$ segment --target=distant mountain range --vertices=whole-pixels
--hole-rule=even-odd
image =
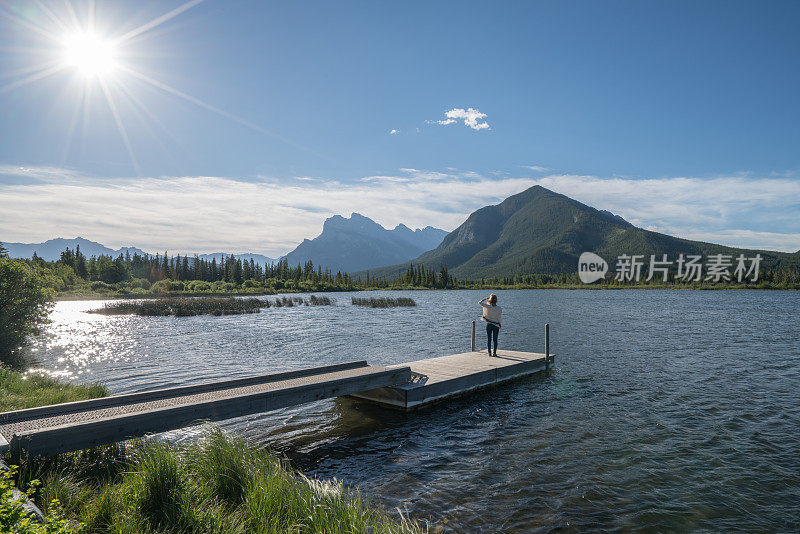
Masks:
[[[45,261],[54,261],[59,259],[62,252],[69,248],[73,250],[80,246],[81,253],[87,257],[105,255],[117,256],[129,252],[132,256],[135,252],[141,255],[146,254],[141,250],[134,247],[124,247],[117,249],[112,249],[101,244],[81,237],[72,239],[56,238],[40,243],[31,244],[2,242],[11,258],[31,258],[34,252]]]
[[[451,275],[461,279],[475,279],[530,274],[568,274],[576,272],[578,258],[582,252],[594,252],[607,260],[613,271],[616,258],[623,254],[649,256],[666,254],[673,260],[680,254],[696,254],[707,258],[712,254],[747,255],[762,254],[762,268],[772,269],[783,266],[800,266],[800,252],[790,253],[743,249],[679,238],[636,227],[617,215],[591,207],[540,186],[534,186],[501,202],[475,211],[451,233],[431,227],[413,230],[401,224],[390,230],[355,212],[348,218],[337,215],[327,219],[319,236],[304,241],[284,257],[290,266],[302,265],[309,260],[333,271],[349,272],[356,277],[364,276],[393,278],[406,272],[409,262],[435,267],[445,263]],[[52,239],[39,244],[3,243],[12,257],[29,258],[35,252],[45,260],[57,260],[66,248],[75,249],[78,245],[86,256],[145,253],[138,248],[126,247],[115,250],[80,237],[73,239]],[[259,254],[241,253],[237,258],[265,265],[278,261]],[[223,252],[199,255],[204,259],[221,259]]]
[[[397,225],[394,229],[388,230],[372,220],[354,212],[349,219],[338,215],[329,218],[324,222],[322,234],[312,240],[306,239],[287,255],[277,259],[254,253],[233,254],[238,259],[254,262],[262,266],[271,264],[285,258],[290,266],[302,265],[309,260],[333,271],[347,272],[372,268],[406,261],[438,246],[448,232],[431,227],[413,230],[402,224]],[[116,256],[127,253],[145,255],[144,251],[135,247],[109,248],[99,243],[79,237],[73,239],[55,238],[42,243],[3,243],[12,258],[31,258],[34,252],[40,257],[48,261],[58,260],[62,252],[68,248],[74,250],[79,246],[82,253],[87,257],[103,255]],[[220,261],[223,255],[231,256],[227,253],[218,252],[198,255],[200,259]]]
[[[649,260],[650,254],[668,254],[668,258],[676,259],[679,253],[703,255],[744,253],[751,257],[757,252],[762,255],[762,267],[773,268],[785,265],[800,265],[800,254],[749,250],[683,239],[642,229],[607,211],[596,209],[540,186],[534,186],[495,205],[483,207],[470,215],[463,224],[447,235],[439,246],[416,257],[411,262],[434,266],[445,264],[452,275],[462,279],[473,279],[541,273],[559,274],[576,273],[579,254],[586,251],[594,252],[607,260],[613,270],[617,256],[640,254]],[[385,276],[390,279],[404,273],[408,266],[408,262],[369,271],[371,277]]]
[[[401,223],[390,231],[369,218],[354,212],[349,219],[338,215],[329,218],[324,222],[322,233],[314,239],[306,239],[291,252],[284,257],[291,267],[311,260],[316,265],[320,265],[334,271],[353,272],[407,261],[438,246],[446,235],[446,231],[429,226],[425,228],[412,230]]]
[[[254,263],[262,266],[269,265],[276,263],[277,259],[268,257],[264,255],[252,253],[243,253],[239,254],[233,254],[236,259],[240,259],[248,262],[252,259]],[[199,259],[210,261],[216,259],[218,263],[222,258],[223,254],[226,258],[232,255],[228,253],[216,252],[217,253],[201,254],[198,255]],[[191,256],[189,260],[192,260]]]
[[[128,252],[132,255],[136,253],[143,255],[147,253],[136,247],[122,247],[118,249],[112,249],[101,244],[81,237],[71,239],[59,238],[51,239],[42,243],[19,243],[1,242],[7,250],[10,257],[15,258],[31,258],[34,252],[45,261],[55,261],[59,259],[62,252],[68,248],[74,251],[79,247],[82,254],[88,257],[104,255],[115,257]],[[252,258],[255,263],[262,265],[271,264],[278,260],[259,254],[244,253],[233,255],[237,258],[248,261]],[[230,256],[230,254],[218,252],[217,253],[203,254],[197,256],[202,259],[206,259],[210,261],[215,257],[219,262],[223,255]]]

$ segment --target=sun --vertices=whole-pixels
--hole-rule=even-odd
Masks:
[[[74,68],[88,78],[101,78],[111,72],[116,65],[114,44],[109,40],[104,39],[93,32],[81,32],[67,35],[63,40],[64,52],[64,61],[66,65]]]
[[[151,88],[178,98],[259,132],[293,145],[308,150],[244,118],[225,111],[138,70],[137,64],[147,55],[131,48],[141,45],[141,37],[185,12],[204,2],[204,0],[189,0],[169,11],[127,31],[98,16],[96,0],[81,1],[87,10],[76,10],[73,5],[78,0],[29,0],[30,14],[27,9],[15,11],[4,5],[9,3],[0,0],[0,27],[4,28],[8,21],[26,31],[38,41],[36,46],[19,48],[22,57],[30,60],[30,64],[10,73],[0,69],[0,82],[11,77],[9,82],[0,84],[0,96],[55,75],[69,75],[70,83],[63,84],[57,89],[75,98],[71,121],[67,126],[68,134],[65,142],[64,155],[70,149],[75,131],[81,130],[85,138],[88,131],[95,97],[105,99],[137,176],[141,173],[124,120],[126,115],[132,113],[140,120],[144,117],[159,119],[135,93],[136,86],[147,85]],[[118,28],[118,33],[107,33],[108,28]],[[132,65],[128,63],[131,58],[139,59]],[[83,128],[76,127],[81,119]],[[0,47],[3,53],[8,50],[4,47]]]

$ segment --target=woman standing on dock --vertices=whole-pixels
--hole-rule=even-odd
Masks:
[[[493,294],[480,300],[479,303],[482,307],[483,311],[481,320],[487,323],[488,351],[490,356],[497,356],[497,346],[499,333],[501,326],[501,308],[497,303],[497,295]],[[492,350],[492,341],[494,338],[494,353]]]

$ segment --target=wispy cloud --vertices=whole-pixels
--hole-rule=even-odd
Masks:
[[[486,114],[472,108],[465,109],[461,108],[453,108],[445,113],[445,119],[430,121],[425,121],[431,124],[446,125],[454,124],[462,119],[465,125],[475,130],[490,129],[489,123],[480,120],[487,118]]]
[[[542,166],[534,165],[524,165],[521,167],[528,169],[532,171],[541,173],[548,172],[550,169],[546,167]]]
[[[0,184],[0,241],[36,242],[57,236],[72,237],[79,235],[114,247],[133,244],[147,251],[198,252],[211,250],[250,251],[273,255],[286,253],[304,239],[318,234],[325,218],[334,214],[361,213],[388,227],[403,223],[413,228],[433,225],[450,230],[459,225],[467,214],[484,204],[497,202],[533,184],[527,178],[513,178],[502,180],[464,178],[458,175],[410,170],[394,176],[376,176],[351,184],[344,184],[335,180],[307,181],[246,181],[222,177],[168,177],[106,180],[88,177],[64,180],[54,173],[51,179],[33,184]]]
[[[395,129],[391,129],[389,132],[390,135],[396,135],[400,133],[399,130]]]
[[[792,251],[800,250],[800,182],[792,178],[751,178],[747,177],[634,179],[573,175],[551,175],[538,178],[489,175],[453,170],[442,172],[405,168],[392,175],[370,176],[349,184],[317,177],[314,181],[191,176],[130,179],[108,179],[83,176],[76,172],[47,168],[0,167],[0,240],[35,242],[58,236],[69,237],[80,235],[114,247],[132,244],[149,251],[196,252],[215,250],[261,252],[272,256],[287,252],[305,238],[317,235],[326,217],[357,211],[390,228],[401,222],[411,227],[437,226],[452,231],[473,211],[538,184],[600,209],[608,209],[637,225],[677,236],[745,247]],[[22,172],[37,179],[23,183],[2,181],[2,175],[18,176]]]
[[[800,182],[795,178],[757,178],[742,176],[708,178],[678,177],[643,179],[570,175],[551,175],[535,180],[539,184],[599,209],[607,209],[638,226],[685,238],[714,242],[733,246],[790,251],[798,251],[800,246]]]

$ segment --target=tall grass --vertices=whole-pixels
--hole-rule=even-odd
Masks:
[[[40,406],[88,399],[107,396],[109,391],[103,386],[98,384],[82,385],[75,385],[63,382],[43,375],[32,373],[27,375],[7,369],[0,369],[0,412],[30,408]]]
[[[158,299],[127,302],[126,301],[107,304],[102,308],[91,310],[90,313],[110,315],[170,316],[221,315],[226,315],[250,313],[257,313],[264,304],[259,298],[242,298],[226,297],[220,298],[210,297],[208,298],[162,298]]]
[[[306,306],[333,305],[336,301],[326,296],[321,296],[311,295],[307,298],[299,297],[286,297],[286,296],[278,298],[273,301],[265,300],[265,307],[281,307]]]
[[[282,460],[268,450],[250,445],[242,439],[229,437],[215,427],[210,427],[206,436],[196,444],[185,448],[155,441],[137,442],[126,449],[116,445],[103,461],[100,451],[87,458],[87,452],[29,462],[23,469],[21,484],[35,476],[44,481],[39,495],[57,495],[61,503],[70,502],[67,512],[72,518],[85,524],[87,532],[147,533],[154,532],[286,533],[414,533],[427,531],[426,527],[402,517],[395,519],[356,493],[345,489],[341,483],[310,479],[294,471]]]
[[[137,301],[125,301],[107,304],[102,308],[90,310],[90,313],[110,315],[166,316],[225,315],[230,315],[250,313],[258,313],[262,307],[289,307],[297,305],[331,305],[334,301],[326,296],[312,295],[308,298],[298,297],[281,297],[274,300],[254,298],[216,297],[182,298],[176,297]]]
[[[369,298],[362,298],[352,297],[352,304],[354,305],[375,308],[402,307],[400,306],[416,306],[416,302],[412,298],[404,297],[393,298],[383,297],[377,298],[373,297]]]

